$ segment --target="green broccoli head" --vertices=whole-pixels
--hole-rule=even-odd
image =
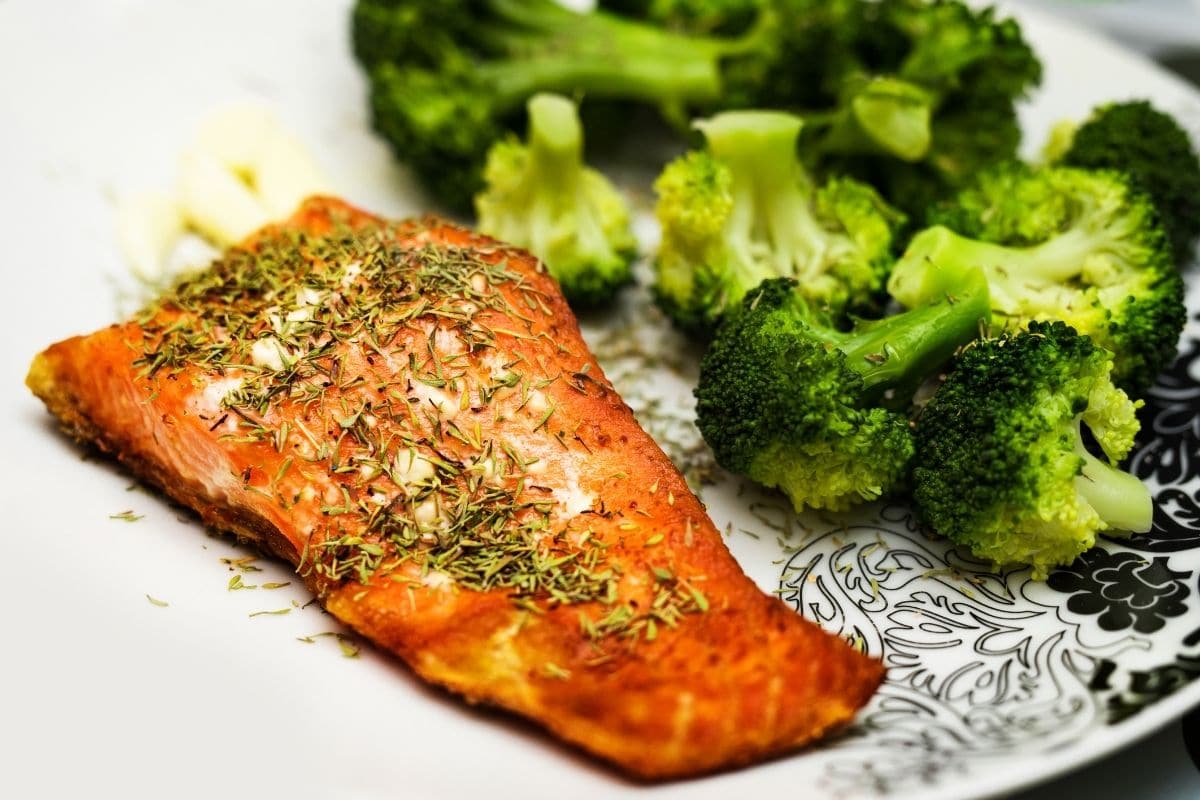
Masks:
[[[929,203],[957,191],[980,169],[1013,156],[1021,139],[1015,104],[1041,80],[1041,65],[1014,20],[1001,18],[991,9],[974,9],[959,1],[889,0],[873,3],[856,0],[782,0],[771,5],[779,9],[777,64],[751,82],[761,86],[760,105],[829,110],[815,115],[806,135],[805,160],[817,174],[848,174],[875,185],[890,202],[912,215],[922,214]]]
[[[920,160],[912,161],[884,154],[844,153],[816,150],[819,157],[815,166],[824,172],[851,175],[876,187],[887,200],[906,213],[919,219],[932,206],[970,185],[978,174],[1012,158],[1021,140],[1019,120],[1011,98],[969,95],[955,97],[953,102],[943,103],[930,117],[927,150]]]
[[[527,249],[544,261],[550,273],[558,280],[566,297],[575,306],[594,306],[610,300],[618,288],[631,281],[630,263],[636,252],[636,243],[630,228],[628,208],[618,191],[602,174],[583,164],[583,131],[574,102],[558,95],[538,94],[528,102],[529,131],[527,144],[510,137],[491,147],[484,172],[486,188],[475,197],[479,231]]]
[[[732,34],[744,32],[753,24],[769,0],[599,0],[596,6],[632,17],[650,20],[665,27],[690,33],[709,33]]]
[[[834,329],[825,315],[800,296],[795,281],[771,278],[747,295],[740,310],[723,324],[702,362],[697,393],[698,426],[720,464],[765,486],[781,488],[798,510],[807,507],[839,510],[883,495],[904,478],[913,447],[908,417],[885,406],[905,402],[919,381],[932,374],[959,346],[975,337],[988,314],[987,288],[980,272],[973,271],[956,274],[958,296],[879,321],[863,323],[848,334]]]
[[[795,155],[796,140],[802,125],[801,118],[780,112],[728,112],[696,124],[706,137],[707,151],[691,153],[669,164],[654,185],[659,196],[656,211],[663,233],[657,263],[656,293],[664,309],[685,328],[708,328],[762,280],[772,277],[795,278],[801,295],[837,315],[847,309],[869,308],[877,301],[891,265],[893,237],[905,218],[886,204],[872,188],[849,179],[835,179],[816,189]]]
[[[887,73],[896,59],[884,57],[874,66],[865,63],[864,54],[872,59],[888,51],[893,40],[887,37],[871,37],[867,11],[871,5],[860,0],[762,0],[757,16],[743,35],[753,43],[739,55],[729,58],[724,68],[725,88],[719,109],[754,108],[802,109],[808,112],[838,108],[847,93],[846,84],[870,75]]]
[[[1065,165],[1094,169],[1114,169],[1129,173],[1150,196],[1159,212],[1176,261],[1182,263],[1194,258],[1196,241],[1200,234],[1200,160],[1188,135],[1172,116],[1155,109],[1147,100],[1112,104],[1097,108],[1089,119],[1074,131],[1068,146],[1056,145],[1062,152],[1058,160]]]
[[[961,353],[947,379],[917,419],[912,475],[913,497],[921,517],[931,528],[998,566],[1030,565],[1035,579],[1043,579],[1052,567],[1066,564],[1094,545],[1096,533],[1106,530],[1141,532],[1150,529],[1153,508],[1148,490],[1138,479],[1111,466],[1128,454],[1138,427],[1135,403],[1111,383],[1111,355],[1063,322],[1032,322],[1027,331],[976,342]],[[1103,449],[1107,462],[1088,453],[1081,437],[1081,426],[1086,426]]]
[[[369,70],[383,63],[402,63],[412,66],[433,66],[441,64],[446,53],[456,51],[455,37],[463,16],[473,12],[473,0],[358,0],[352,12],[351,22],[352,44],[355,58]]]
[[[448,62],[438,71],[415,67],[400,67],[384,62],[372,74],[370,98],[374,125],[391,145],[398,156],[409,165],[436,200],[453,209],[469,208],[471,199],[483,186],[482,156],[493,142],[502,137],[507,126],[487,87],[466,63],[453,66]]]
[[[1136,393],[1148,387],[1174,354],[1185,319],[1182,285],[1152,203],[1121,173],[1058,167],[1035,170],[1014,161],[982,176],[976,185],[933,213],[936,224],[913,237],[889,279],[888,290],[902,305],[918,304],[941,292],[929,265],[979,265],[988,277],[997,329],[1018,328],[1032,320],[1063,320],[1114,354],[1114,379],[1126,390]]]
[[[1070,194],[1062,191],[1054,181],[1032,179],[1033,171],[1018,163],[1010,162],[979,173],[971,186],[963,189],[950,200],[931,206],[925,218],[929,226],[943,226],[969,238],[1018,247],[1023,247],[1039,244],[1053,237],[1070,224],[1075,207]]]
[[[950,98],[959,93],[969,95],[988,94],[1013,100],[1021,97],[1041,80],[1041,65],[1032,49],[1024,39],[1018,23],[1010,18],[997,18],[995,8],[975,9],[957,0],[882,0],[880,14],[885,24],[899,33],[910,45],[896,71],[897,77],[918,83],[944,97]]]
[[[479,189],[488,147],[520,125],[525,102],[539,91],[587,97],[602,101],[630,101],[655,105],[673,117],[689,105],[715,102],[721,97],[723,58],[748,46],[745,42],[681,34],[603,12],[577,13],[552,0],[415,0],[357,0],[353,16],[354,51],[371,78],[373,124],[439,200],[457,211],[469,208],[472,195]]]

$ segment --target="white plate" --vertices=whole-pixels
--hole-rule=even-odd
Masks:
[[[780,544],[763,519],[782,519],[777,498],[737,498],[733,479],[704,492],[717,521],[757,531],[759,540],[735,531],[728,542],[756,580],[831,629],[858,636],[890,663],[890,681],[843,738],[811,751],[739,772],[658,787],[634,787],[526,725],[476,710],[420,685],[398,662],[367,649],[350,661],[329,637],[307,645],[296,637],[338,629],[297,587],[227,591],[230,569],[218,559],[245,556],[103,464],[82,460],[20,384],[32,354],[54,340],[106,324],[117,315],[111,277],[124,269],[115,247],[112,198],[118,192],[171,184],[178,152],[211,110],[243,99],[267,103],[309,145],[350,199],[387,215],[418,211],[420,201],[402,193],[403,175],[367,130],[361,80],[348,53],[344,2],[47,3],[0,2],[0,218],[6,220],[3,255],[5,334],[0,376],[6,411],[0,420],[5,648],[0,674],[0,796],[212,797],[226,794],[304,797],[567,796],[870,796],[969,797],[1003,792],[1047,778],[1137,739],[1200,701],[1198,644],[1183,641],[1200,628],[1197,421],[1200,371],[1192,322],[1190,359],[1175,372],[1180,385],[1161,391],[1138,466],[1157,478],[1167,531],[1095,555],[1113,568],[1044,584],[1028,584],[1023,574],[972,577],[973,583],[939,572],[948,548],[910,531],[903,509],[872,509],[854,520],[805,520],[812,533]],[[1148,96],[1195,128],[1200,119],[1197,94],[1135,56],[1029,10],[1025,29],[1046,62],[1046,84],[1023,118],[1033,144],[1058,117],[1080,115],[1102,100]],[[664,374],[654,381],[686,412],[687,386]],[[290,580],[284,568],[262,562],[246,583]],[[127,509],[144,517],[134,523],[109,517]],[[1114,723],[1113,710],[1137,712]],[[286,608],[286,615],[249,615]]]

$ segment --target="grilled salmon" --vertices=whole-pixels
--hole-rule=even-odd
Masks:
[[[531,255],[434,219],[390,223],[330,198],[312,198],[288,221],[264,229],[124,323],[55,344],[35,357],[26,382],[73,437],[115,457],[133,473],[198,512],[205,522],[253,542],[292,564],[331,615],[407,663],[417,675],[468,699],[514,711],[633,776],[650,779],[686,776],[740,765],[800,747],[849,720],[882,681],[883,667],[763,593],[741,572],[695,495],[604,377],[554,282]]]

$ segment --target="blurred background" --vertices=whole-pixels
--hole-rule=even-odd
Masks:
[[[1200,86],[1200,0],[1044,0],[1033,2],[1026,2],[1095,29],[1149,56]]]

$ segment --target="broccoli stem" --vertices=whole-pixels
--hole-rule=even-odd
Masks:
[[[893,295],[907,297],[927,297],[939,295],[945,288],[938,283],[942,279],[936,270],[919,269],[917,274],[922,281],[916,293],[901,280],[912,275],[906,264],[969,264],[981,266],[989,277],[993,301],[997,310],[1012,312],[1019,308],[1023,297],[1028,297],[1031,289],[1051,287],[1066,283],[1081,275],[1090,256],[1100,252],[1118,252],[1120,232],[1102,231],[1073,228],[1041,244],[1027,247],[1012,247],[967,238],[941,226],[934,226],[915,236],[896,269],[897,280],[892,289]]]
[[[743,265],[762,261],[761,254],[766,252],[772,259],[770,274],[796,277],[801,282],[818,277],[827,258],[829,237],[815,218],[809,199],[813,193],[811,180],[800,164],[796,154],[796,142],[804,122],[799,117],[781,112],[763,111],[739,111],[724,113],[695,124],[705,135],[710,154],[728,167],[731,177],[732,211],[726,227],[726,237],[737,261]]]
[[[527,104],[529,119],[528,145],[530,158],[530,184],[539,188],[533,195],[531,206],[527,209],[531,251],[538,254],[552,252],[551,243],[556,233],[555,221],[563,207],[575,208],[579,252],[595,258],[613,258],[615,254],[605,235],[602,224],[585,199],[580,197],[584,173],[583,158],[583,129],[573,102],[562,95],[543,94],[533,96]]]
[[[528,140],[529,158],[529,184],[541,188],[533,193],[531,206],[527,209],[530,240],[529,245],[533,253],[544,254],[550,252],[550,245],[554,232],[555,209],[563,204],[562,198],[571,197],[576,193],[582,166],[582,129],[573,102],[559,95],[539,94],[530,99],[527,105],[529,116]]]
[[[877,396],[890,389],[897,392],[915,389],[917,383],[933,373],[954,354],[959,347],[977,338],[990,317],[990,302],[987,284],[981,271],[973,269],[958,278],[956,293],[940,302],[923,306],[874,322],[861,324],[849,334],[833,334],[830,341],[845,353],[847,366],[862,375],[868,396]]]
[[[532,159],[531,163],[538,182],[554,190],[571,189],[577,184],[579,169],[582,161],[583,132],[574,104],[562,95],[537,94],[528,101],[529,123],[528,145]]]
[[[578,57],[574,56],[537,56],[521,62],[486,63],[477,70],[495,92],[496,105],[500,108],[515,108],[533,92],[542,91],[570,94],[582,92],[588,96],[621,98],[660,103],[664,98],[692,101],[706,101],[719,95],[721,83],[714,62],[689,60],[685,56],[674,62],[637,53],[624,55]]]
[[[682,35],[602,12],[579,14],[551,0],[485,0],[494,20],[475,33],[483,47],[503,57],[482,64],[480,72],[494,87],[499,108],[515,108],[536,91],[616,97],[658,103],[668,100],[701,102],[719,99],[722,89],[720,60],[749,46],[749,40],[727,40]]]
[[[1094,456],[1085,449],[1077,434],[1075,450],[1084,461],[1080,474],[1075,480],[1075,487],[1080,496],[1088,502],[1108,527],[1116,531],[1143,533],[1151,529],[1153,518],[1153,502],[1148,489],[1143,482],[1133,475],[1115,468]]]
[[[928,154],[932,141],[931,120],[933,109],[933,95],[920,87],[895,78],[881,76],[864,81],[836,111],[823,116],[811,115],[810,122],[816,119],[824,128],[816,145],[822,153],[842,154],[883,153],[911,163],[919,161]]]

